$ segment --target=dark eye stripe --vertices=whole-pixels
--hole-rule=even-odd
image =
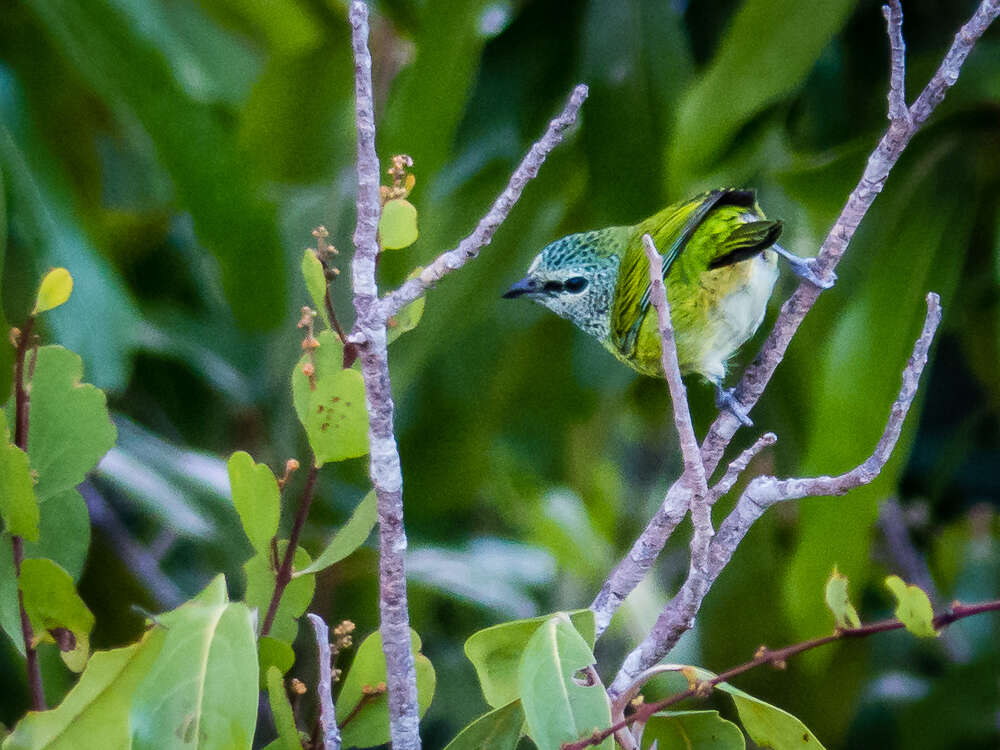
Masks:
[[[543,287],[543,291],[550,293],[555,293],[563,291],[564,287],[563,283],[556,281],[547,281]]]

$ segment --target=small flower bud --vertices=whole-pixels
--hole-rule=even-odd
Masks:
[[[290,681],[290,685],[291,691],[297,695],[302,695],[307,692],[307,688],[305,684],[297,678],[293,677]]]
[[[313,378],[315,374],[315,366],[311,363],[308,362],[303,364],[302,369],[302,373],[308,378]]]

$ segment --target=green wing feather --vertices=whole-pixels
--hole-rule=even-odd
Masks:
[[[689,244],[692,237],[714,210],[727,206],[733,207],[720,224],[721,231],[700,242],[698,255],[685,264],[685,270],[695,274],[752,257],[775,242],[781,230],[781,222],[761,221],[744,223],[740,216],[748,211],[760,214],[753,192],[744,190],[715,190],[670,206],[634,227],[621,262],[615,292],[611,324],[611,340],[620,352],[627,356],[634,351],[640,328],[650,306],[648,266],[641,240],[643,234],[649,233],[663,256],[663,276],[665,280]]]

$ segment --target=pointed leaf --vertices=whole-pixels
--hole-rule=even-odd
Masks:
[[[338,338],[330,331],[324,331],[317,336],[320,346],[313,354],[313,364],[315,371],[312,382],[303,372],[303,366],[309,362],[307,356],[300,359],[292,375],[293,402],[299,419],[306,431],[317,465],[365,455],[368,451],[368,424],[364,384],[360,372],[353,369],[344,370],[342,366],[343,348]]]
[[[290,644],[294,642],[298,632],[298,619],[305,611],[313,597],[315,589],[315,575],[307,574],[294,579],[285,587],[275,615],[273,623],[268,635],[273,638]],[[244,599],[248,607],[258,609],[258,630],[262,625],[275,587],[276,573],[271,563],[271,550],[264,550],[251,557],[243,566],[247,584]],[[297,547],[292,567],[300,566],[304,568],[310,564],[311,558],[303,547]],[[279,560],[283,557],[288,542],[284,540],[278,544]]]
[[[62,305],[69,299],[73,286],[73,280],[67,268],[58,267],[51,270],[43,276],[37,295],[35,306],[32,313],[33,315],[53,309]]]
[[[585,685],[578,682],[577,672],[594,664],[592,650],[565,613],[559,613],[542,624],[527,642],[518,667],[518,688],[531,738],[541,750],[558,750],[564,743],[578,740],[611,724],[610,702],[602,684]],[[612,750],[614,741],[610,737],[596,747]]]
[[[525,718],[520,701],[516,700],[502,707],[491,711],[479,717],[467,726],[446,746],[445,750],[515,750],[518,744]]]
[[[292,667],[295,661],[294,651],[290,644],[269,636],[265,636],[258,639],[258,661],[262,677],[266,678],[267,672],[270,667],[276,667],[282,676]],[[262,678],[261,689],[266,689],[266,682]]]
[[[387,202],[383,207],[379,225],[379,236],[383,249],[401,249],[412,245],[418,239],[417,210],[408,200],[397,198]]]
[[[80,679],[56,708],[47,711],[28,713],[2,745],[5,750],[102,750],[129,746],[129,710],[135,690],[155,661],[166,639],[167,631],[162,628],[153,628],[145,634],[139,642],[122,648],[94,653]]]
[[[933,608],[925,592],[915,585],[907,585],[900,577],[893,575],[886,578],[885,584],[897,600],[895,615],[914,636],[935,638],[938,634],[933,625]]]
[[[94,617],[77,592],[72,577],[56,563],[47,559],[29,559],[22,561],[19,587],[23,595],[24,606],[32,625],[37,642],[56,642],[52,632],[58,628],[64,628],[71,631],[77,642],[87,641],[94,624]]]
[[[287,695],[280,670],[274,666],[267,668],[266,678],[268,698],[275,727],[279,736],[277,746],[283,750],[301,750],[302,746],[296,726],[293,711]]]
[[[263,464],[255,464],[251,456],[245,452],[239,451],[231,456],[227,465],[234,505],[239,515],[245,532],[255,549],[260,552],[269,550],[271,539],[277,534],[280,515],[280,501],[277,481],[269,467]]]
[[[518,667],[526,644],[539,627],[550,619],[551,614],[538,617],[504,623],[478,631],[468,638],[464,647],[465,653],[476,669],[485,699],[490,706],[495,708],[505,706],[519,697],[517,679]],[[595,628],[593,612],[589,608],[568,613],[572,624],[583,637],[588,646],[593,648]]]
[[[327,282],[322,263],[313,250],[307,248],[304,253],[301,265],[301,270],[306,287],[312,300],[314,309],[316,309],[326,325],[327,329],[331,328],[331,322],[327,313],[325,301]]]
[[[339,529],[315,561],[303,569],[295,571],[294,577],[321,571],[347,557],[366,541],[377,521],[377,495],[372,489],[363,499],[345,525]]]
[[[693,747],[702,750],[743,750],[746,746],[744,736],[737,725],[721,717],[718,711],[706,710],[702,711],[686,711],[666,712],[655,714],[647,723],[642,735],[642,747],[647,750],[655,740],[658,744],[658,750],[688,750]]]
[[[839,573],[836,566],[825,588],[825,601],[835,618],[835,626],[839,629],[860,627],[861,623],[860,619],[848,596],[848,578]]]
[[[728,693],[732,696],[744,728],[755,743],[763,748],[773,748],[773,750],[795,750],[799,748],[806,749],[822,750],[822,746],[814,735],[798,718],[779,708],[744,692],[727,683],[719,683],[716,688]]]
[[[155,661],[135,692],[129,715],[133,750],[188,748],[195,742],[199,750],[250,748],[255,730],[258,704],[258,672],[255,641],[249,609],[243,604],[226,602],[224,577],[220,576],[202,594],[179,608],[156,619],[166,626],[165,642]]]
[[[44,346],[39,349],[31,386],[31,405],[28,451],[31,467],[39,474],[35,492],[40,503],[58,493],[76,486],[114,444],[117,432],[108,415],[105,394],[94,386],[80,382],[83,372],[81,359],[78,355],[60,346]]]
[[[341,728],[343,747],[371,747],[386,743],[390,740],[387,694],[382,692],[372,697],[364,697],[364,687],[374,688],[386,682],[386,666],[380,633],[376,631],[365,639],[359,647],[337,699],[336,708],[337,721]],[[411,630],[411,647],[415,661],[418,699],[418,713],[422,717],[430,705],[436,685],[436,675],[430,661],[420,652],[421,642],[416,632]],[[344,725],[344,719],[354,711],[363,698],[364,703],[348,724]]]
[[[6,438],[0,443],[0,516],[6,529],[10,534],[20,536],[29,541],[37,541],[39,537],[40,512],[29,467],[29,457]]]

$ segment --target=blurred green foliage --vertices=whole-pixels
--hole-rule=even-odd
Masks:
[[[498,297],[542,245],[564,233],[635,220],[706,186],[754,186],[766,213],[785,220],[785,243],[798,254],[813,255],[885,125],[888,47],[878,2],[558,0],[387,0],[376,5],[372,38],[382,164],[401,151],[413,156],[421,235],[414,246],[382,257],[379,276],[387,289],[467,234],[577,81],[592,87],[578,130],[552,156],[482,257],[432,291],[420,326],[391,351],[410,547],[412,621],[439,676],[437,694],[423,723],[427,747],[441,747],[486,707],[461,646],[471,632],[506,619],[584,606],[655,507],[680,465],[663,383],[637,377],[562,320]],[[95,529],[79,590],[96,619],[92,648],[119,646],[138,638],[143,620],[131,605],[157,610],[177,605],[222,572],[237,588],[251,550],[229,498],[225,457],[241,449],[276,468],[307,449],[292,403],[289,374],[299,355],[298,309],[311,300],[297,270],[314,227],[323,223],[343,255],[333,302],[343,323],[352,319],[347,270],[354,219],[352,73],[345,8],[339,0],[87,0],[1,0],[0,5],[0,248],[3,319],[21,325],[44,270],[66,265],[76,282],[70,302],[45,316],[43,334],[83,356],[86,380],[107,389],[120,437],[96,476],[82,487]],[[671,658],[720,670],[747,659],[761,642],[776,645],[830,629],[822,588],[835,562],[849,578],[863,620],[892,612],[881,579],[904,570],[875,525],[880,499],[897,496],[939,591],[935,604],[995,597],[1000,587],[1000,30],[993,28],[973,52],[955,89],[905,153],[839,268],[840,281],[812,311],[754,416],[758,428],[777,431],[781,441],[752,467],[785,475],[840,472],[867,456],[881,431],[930,288],[942,294],[945,320],[919,399],[892,461],[879,481],[850,495],[775,509],[757,525],[711,593],[696,627]],[[784,672],[749,672],[739,685],[799,716],[828,747],[943,748],[996,747],[998,619],[985,617],[956,624],[940,639],[923,644],[896,633],[815,653]],[[354,619],[363,635],[377,627],[375,551],[369,547],[318,576],[312,608],[331,622]],[[596,648],[603,676],[609,676],[687,569],[683,533]],[[910,96],[926,81],[975,2],[905,2]],[[366,458],[324,468],[304,544],[316,553],[368,490]],[[9,680],[0,720],[10,725],[26,710],[26,687]],[[689,387],[699,432],[713,417],[709,387]],[[59,660],[43,660],[52,703],[70,683]],[[308,639],[301,639],[293,673],[314,685]],[[0,671],[24,677],[15,646],[0,646]],[[0,385],[9,384],[10,349],[0,348]],[[734,361],[733,378],[756,349],[755,341]],[[795,282],[785,278],[775,294],[774,310]]]

